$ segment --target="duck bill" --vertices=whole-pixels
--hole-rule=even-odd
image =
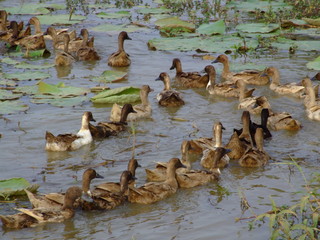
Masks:
[[[217,60],[212,61],[212,63],[216,63],[220,62],[216,59]]]
[[[97,173],[96,174],[96,178],[100,178],[102,179],[105,178],[101,175]]]
[[[154,80],[156,81],[162,81],[160,77],[159,77]]]

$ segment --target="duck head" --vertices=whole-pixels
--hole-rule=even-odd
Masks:
[[[219,55],[212,63],[227,63],[228,61],[228,57],[226,55],[222,54],[223,55]]]
[[[62,209],[63,210],[69,209],[69,210],[73,209],[74,202],[79,198],[82,196],[82,189],[78,187],[74,186],[69,188],[68,188],[65,194],[64,203]]]
[[[125,104],[122,109],[121,111],[121,115],[120,122],[122,123],[126,123],[127,120],[127,116],[131,113],[137,113],[133,108],[131,104]]]

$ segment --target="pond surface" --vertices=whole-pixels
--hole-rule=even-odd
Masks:
[[[247,221],[234,222],[236,218],[247,217],[271,210],[270,197],[279,205],[291,204],[300,197],[296,192],[302,190],[304,182],[299,171],[277,163],[292,158],[299,159],[305,175],[309,178],[313,172],[319,172],[319,148],[320,126],[318,122],[308,120],[302,101],[294,98],[279,96],[269,90],[268,86],[258,86],[255,95],[263,94],[268,96],[274,111],[288,111],[297,119],[302,122],[303,127],[299,132],[273,131],[273,138],[265,143],[265,149],[273,159],[266,167],[255,169],[243,169],[235,161],[222,171],[221,181],[187,190],[181,189],[172,197],[151,205],[126,204],[111,211],[91,212],[77,211],[74,218],[62,223],[46,224],[34,228],[15,230],[0,229],[1,239],[188,239],[269,239],[268,223],[249,232]],[[91,111],[98,122],[108,119],[111,105],[95,106],[89,101],[80,106],[60,108],[45,104],[36,105],[29,102],[29,97],[25,96],[21,99],[31,107],[24,113],[5,115],[0,120],[0,131],[3,136],[0,140],[1,164],[0,173],[1,179],[16,177],[23,177],[31,182],[40,184],[39,192],[43,193],[63,191],[73,185],[80,185],[83,171],[88,167],[94,167],[105,179],[94,180],[93,185],[107,181],[118,181],[121,172],[125,169],[132,154],[133,137],[129,132],[101,141],[97,141],[74,152],[54,153],[45,151],[45,131],[49,130],[54,134],[79,131],[81,114],[85,111]],[[146,32],[137,32],[129,33],[132,41],[125,41],[125,49],[131,55],[132,65],[125,69],[128,73],[127,79],[118,83],[108,84],[112,88],[131,85],[138,87],[146,83],[155,90],[149,96],[153,110],[152,119],[135,123],[135,127],[137,131],[135,155],[142,167],[137,170],[137,186],[145,182],[145,168],[153,168],[156,161],[166,161],[173,157],[180,157],[180,145],[182,140],[203,136],[210,137],[213,122],[220,120],[226,129],[223,134],[223,142],[227,143],[234,129],[241,127],[240,118],[243,111],[237,110],[238,100],[212,97],[205,90],[181,89],[186,103],[182,108],[172,110],[158,106],[155,95],[163,89],[162,83],[155,80],[161,72],[167,71],[173,78],[176,72],[169,70],[173,58],[181,58],[184,71],[200,71],[212,61],[191,57],[196,52],[150,51],[147,46],[147,40],[160,36],[157,29]],[[98,84],[89,80],[88,75],[99,75],[105,70],[112,69],[107,64],[107,57],[117,49],[117,34],[109,34],[90,31],[91,27],[101,23],[129,23],[127,19],[119,20],[99,19],[91,15],[83,23],[72,26],[79,33],[81,28],[88,27],[90,34],[95,36],[95,46],[102,59],[94,64],[79,62],[73,64],[70,75],[60,78],[55,68],[44,70],[53,76],[44,82],[55,84],[61,81],[71,86],[92,87]],[[245,59],[266,66],[277,66],[280,70],[282,82],[297,82],[307,75],[315,74],[307,70],[305,64],[317,57],[318,53],[297,51],[293,56],[286,51],[280,51],[274,54],[265,54]],[[30,206],[27,200],[22,198],[13,203],[0,203],[0,214],[11,214],[15,212],[14,207]],[[241,191],[246,197],[252,209],[242,214],[240,203]],[[54,53],[49,59],[33,61],[35,65],[44,62],[54,62]],[[17,71],[10,66],[2,63],[2,71],[7,72]],[[30,16],[9,16],[10,20],[15,18],[26,22]],[[244,56],[231,60],[239,65],[245,62]],[[13,1],[1,1],[0,5],[11,6]],[[31,82],[21,82],[21,85],[34,85],[36,81]],[[251,116],[255,122],[260,122],[259,116]],[[221,71],[222,65],[215,65],[216,69]],[[173,118],[180,118],[188,121],[177,121]],[[199,160],[192,165],[197,169]],[[41,26],[44,31],[47,26]],[[222,53],[213,53],[216,56]]]

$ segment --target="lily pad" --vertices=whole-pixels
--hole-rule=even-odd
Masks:
[[[279,25],[278,24],[274,24],[256,23],[249,23],[245,24],[240,24],[236,26],[236,29],[243,32],[252,33],[269,33],[274,31],[278,29],[279,27]]]
[[[11,196],[24,195],[26,194],[24,190],[25,189],[26,189],[31,192],[36,192],[39,187],[39,185],[37,184],[30,184],[26,179],[22,178],[10,178],[12,179],[0,180],[0,196],[2,196],[5,198]]]
[[[307,18],[302,18],[302,20],[303,20],[309,24],[312,25],[316,26],[320,26],[320,18],[315,19]]]
[[[138,13],[143,14],[161,14],[173,12],[172,11],[171,9],[168,9],[164,7],[160,7],[158,8],[142,8],[137,10]]]
[[[278,38],[276,42],[272,42],[271,44],[272,46],[282,50],[289,50],[290,47],[294,47],[298,50],[305,51],[320,51],[320,46],[319,41],[306,40],[298,41],[288,39],[284,38]]]
[[[58,83],[57,85],[53,85],[45,83],[45,82],[42,81],[38,83],[38,92],[42,94],[47,94],[54,95],[62,97],[70,97],[82,95],[88,94],[87,93],[91,91],[89,89],[76,87],[70,86],[66,86],[62,83]]]
[[[16,68],[27,69],[46,69],[56,66],[53,64],[45,64],[41,65],[37,64],[32,64],[24,62],[22,62],[15,66]]]
[[[12,100],[20,98],[23,95],[21,94],[13,94],[11,91],[5,90],[0,89],[0,100]]]
[[[225,24],[223,20],[219,20],[211,24],[204,24],[200,25],[197,31],[199,34],[207,35],[220,34],[224,34],[226,29]]]
[[[314,60],[310,62],[308,62],[306,66],[307,66],[308,69],[319,70],[320,70],[320,56],[318,57]]]
[[[0,80],[0,85],[2,85],[12,87],[17,86],[17,82],[12,80]]]
[[[119,33],[121,31],[131,32],[144,31],[149,30],[148,28],[138,27],[134,25],[130,25],[125,24],[119,25],[106,24],[102,24],[100,25],[95,27],[91,29],[92,31],[101,32],[115,33]]]
[[[29,106],[20,101],[3,101],[1,102],[0,103],[0,114],[11,114],[16,112],[25,111],[29,109]]]
[[[73,14],[72,17],[72,18],[69,22],[69,15],[67,14],[56,14],[54,15],[46,15],[38,16],[39,20],[40,20],[41,24],[46,25],[71,25],[76,23],[80,23],[82,21],[86,19],[86,17],[81,15],[77,15]]]
[[[131,15],[132,14],[128,11],[120,11],[112,13],[107,13],[101,12],[96,15],[102,18],[114,18],[112,19],[119,18],[130,17]]]
[[[159,28],[161,29],[164,28],[168,29],[169,28],[183,28],[187,29],[191,31],[195,31],[195,25],[192,23],[187,22],[182,20],[177,17],[168,17],[170,18],[165,18],[155,21],[155,25]]]
[[[36,85],[32,85],[34,86],[25,86],[17,87],[11,92],[16,93],[20,93],[29,95],[33,95],[38,93],[38,86]]]
[[[20,63],[20,62],[8,57],[6,58],[1,59],[1,62],[4,63],[11,65],[15,65]]]
[[[127,74],[127,73],[121,71],[105,70],[100,76],[94,77],[91,79],[98,82],[106,83],[109,82],[116,82],[121,80],[125,78]]]
[[[138,88],[127,86],[129,87],[122,87],[103,91],[91,98],[92,103],[131,103],[139,101],[140,99],[139,92],[140,94],[140,88]]]
[[[69,98],[49,98],[53,96],[47,95],[36,95],[29,101],[36,104],[50,104],[57,107],[71,107],[80,105],[84,102],[89,100],[89,98],[85,96],[81,96]]]
[[[9,13],[13,15],[20,14],[30,14],[34,15],[43,14],[47,14],[51,12],[46,8],[38,4],[22,4],[21,6],[5,8],[3,9],[5,10]]]
[[[51,53],[47,49],[33,50],[26,52],[28,51],[22,51],[20,47],[18,51],[9,52],[9,56],[17,57],[20,56],[27,58],[31,58],[46,57],[44,58],[50,57]]]
[[[284,8],[289,9],[293,8],[289,4],[282,0],[274,1],[268,1],[260,0],[262,1],[256,0],[248,0],[246,1],[231,1],[225,6],[229,7],[233,7],[239,10],[249,12],[253,12],[257,10],[257,9],[265,11],[269,11],[269,9],[272,9],[272,11],[283,10]]]
[[[43,72],[39,71],[24,71],[26,72],[14,73],[4,73],[3,76],[5,78],[15,80],[20,80],[18,81],[25,80],[39,80],[51,77],[52,76],[48,73]]]

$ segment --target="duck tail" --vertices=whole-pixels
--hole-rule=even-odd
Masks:
[[[51,133],[48,131],[46,131],[45,138],[47,142],[53,142],[55,138],[55,136]]]

